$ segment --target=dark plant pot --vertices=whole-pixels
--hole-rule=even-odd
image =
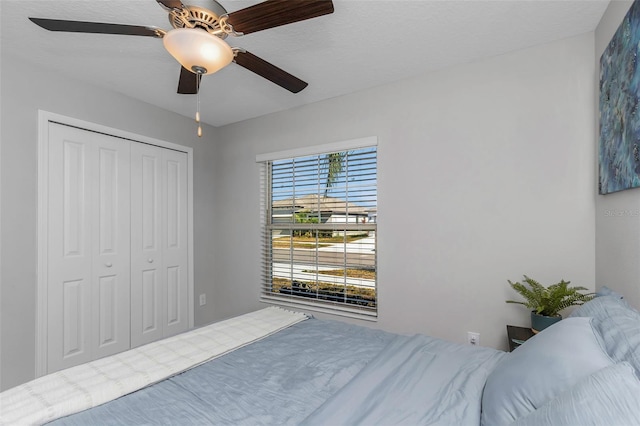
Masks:
[[[537,334],[539,332],[559,321],[562,319],[562,315],[554,316],[546,316],[537,314],[534,310],[531,313],[531,328],[533,332]]]

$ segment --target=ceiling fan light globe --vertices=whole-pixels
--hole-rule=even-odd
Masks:
[[[227,43],[214,35],[210,34],[204,30],[195,28],[180,28],[169,31],[163,38],[163,43],[167,51],[185,68],[191,71],[198,70],[199,73],[206,74],[214,73],[230,64],[234,57],[233,51]]]

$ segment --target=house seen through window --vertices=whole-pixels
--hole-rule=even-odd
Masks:
[[[263,265],[262,300],[355,316],[373,317],[377,315],[376,233],[377,225],[377,148],[374,146],[263,162],[262,202],[263,206]]]

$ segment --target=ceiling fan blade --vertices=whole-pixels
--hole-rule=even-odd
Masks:
[[[102,23],[78,21],[60,20],[52,19],[36,18],[28,17],[31,21],[43,28],[52,31],[88,33],[113,34],[143,36],[157,37],[159,38],[163,37],[164,31],[158,28],[147,26],[141,26],[118,24]]]
[[[228,14],[227,22],[231,25],[236,32],[246,34],[271,28],[333,13],[334,9],[333,4],[331,0],[268,0],[261,3]]]
[[[180,94],[196,94],[198,93],[201,76],[192,72],[183,67],[182,66],[180,74],[177,93]]]
[[[309,84],[305,82],[262,59],[246,51],[239,51],[234,60],[237,64],[263,77],[293,93],[297,93],[304,89]]]
[[[181,1],[177,0],[156,0],[157,2],[163,6],[168,9],[181,9],[184,7]]]

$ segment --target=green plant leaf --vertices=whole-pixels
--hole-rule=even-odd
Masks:
[[[523,283],[507,280],[510,286],[526,300],[522,301],[508,300],[505,303],[512,303],[521,304],[541,315],[550,316],[558,316],[559,312],[571,306],[580,305],[590,300],[594,297],[593,293],[584,294],[580,291],[587,291],[587,288],[580,286],[569,287],[570,281],[561,280],[560,282],[545,287],[537,281],[525,275],[524,276]]]

